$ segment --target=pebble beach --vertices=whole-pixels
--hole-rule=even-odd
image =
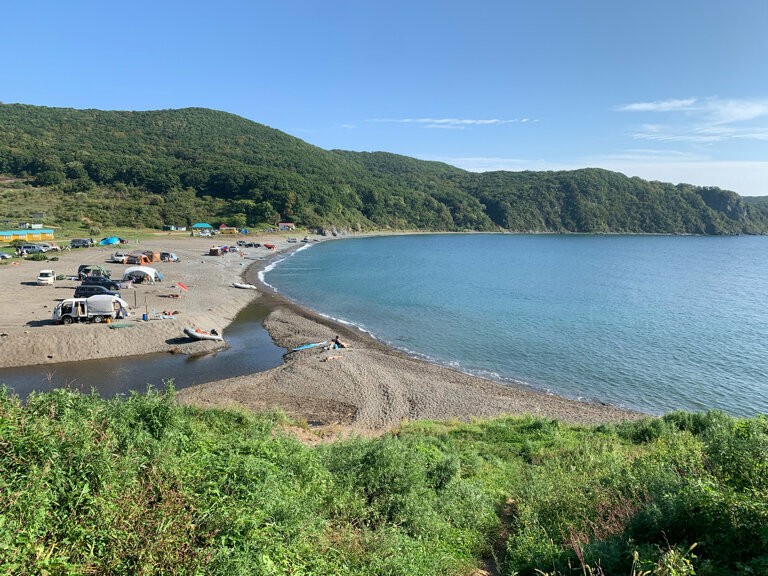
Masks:
[[[0,382],[3,368],[125,356],[162,352],[195,354],[214,351],[223,344],[209,341],[179,341],[185,327],[214,329],[223,334],[239,310],[257,299],[270,310],[263,324],[277,345],[289,350],[310,342],[329,340],[338,334],[350,348],[329,351],[319,347],[286,354],[283,364],[270,370],[182,389],[176,392],[177,402],[205,407],[234,407],[254,411],[280,408],[290,416],[317,426],[343,425],[359,431],[389,429],[408,419],[466,420],[512,414],[529,414],[585,425],[639,418],[645,415],[595,403],[581,402],[491,381],[406,356],[359,331],[334,322],[293,303],[258,283],[258,271],[276,255],[296,247],[280,234],[249,235],[248,241],[275,244],[276,252],[261,248],[244,248],[242,252],[209,257],[209,247],[235,240],[163,234],[126,248],[174,252],[180,261],[152,263],[165,277],[165,281],[120,291],[131,308],[130,326],[116,331],[105,324],[56,325],[50,320],[53,309],[60,299],[71,297],[77,282],[60,279],[54,286],[35,286],[36,276],[41,269],[53,268],[56,274],[74,274],[79,264],[98,264],[112,270],[112,277],[121,276],[125,265],[106,262],[116,249],[113,245],[58,252],[59,261],[24,261],[0,266],[0,345]],[[256,290],[243,290],[232,287],[236,281],[258,285]],[[175,319],[156,319],[152,313],[173,312]],[[180,290],[175,283],[182,283],[188,290]]]

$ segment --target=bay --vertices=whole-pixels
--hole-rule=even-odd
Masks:
[[[720,409],[734,415],[747,416],[768,412],[768,315],[764,296],[768,283],[768,237],[743,237],[438,234],[358,238],[322,243],[294,253],[264,271],[264,280],[289,298],[317,312],[357,326],[390,345],[412,355],[502,382],[516,382],[571,398],[598,401],[655,414],[677,409],[693,410]]]

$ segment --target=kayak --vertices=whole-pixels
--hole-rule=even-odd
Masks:
[[[221,341],[224,339],[220,335],[198,329],[186,328],[183,330],[185,334],[194,339],[201,340],[212,340]]]
[[[294,348],[293,347],[293,351],[297,351],[299,350],[311,348],[324,345],[327,344],[327,341],[326,341],[321,342],[308,344]]]
[[[233,282],[233,284],[232,284],[235,288],[246,289],[257,289],[257,287],[251,284],[249,284]]]

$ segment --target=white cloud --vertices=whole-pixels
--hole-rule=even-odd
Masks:
[[[722,140],[726,137],[724,135],[706,134],[693,132],[689,133],[673,133],[672,131],[660,132],[638,132],[633,134],[633,138],[640,140],[646,140],[664,142],[679,142],[708,143],[717,142]]]
[[[667,111],[690,110],[697,100],[695,97],[688,99],[676,99],[652,102],[642,102],[618,106],[616,110],[623,111],[639,112],[652,111]]]
[[[665,113],[670,120],[667,124],[643,124],[631,134],[636,139],[669,142],[714,143],[733,139],[754,140],[768,140],[768,99],[721,99],[717,97],[702,98],[696,98],[634,103],[615,107],[616,111],[636,113]]]
[[[768,101],[728,100],[709,99],[704,109],[704,113],[709,115],[710,119],[715,122],[720,124],[742,122],[768,116]]]
[[[398,119],[394,118],[389,119],[385,118],[368,119],[367,122],[388,123],[413,124],[424,125],[431,128],[440,126],[451,127],[462,127],[477,126],[498,125],[529,122],[529,118],[501,119],[496,118],[486,119],[438,118],[402,118]]]

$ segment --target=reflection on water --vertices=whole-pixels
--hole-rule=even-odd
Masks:
[[[32,391],[45,392],[53,388],[68,387],[86,392],[93,390],[105,398],[134,391],[145,392],[148,385],[159,389],[169,380],[178,389],[217,380],[263,371],[280,365],[285,349],[276,346],[261,324],[268,311],[262,304],[254,303],[242,310],[224,334],[228,347],[215,353],[196,357],[163,353],[157,354],[42,365],[27,367],[0,369],[0,385],[6,384],[24,400]]]

